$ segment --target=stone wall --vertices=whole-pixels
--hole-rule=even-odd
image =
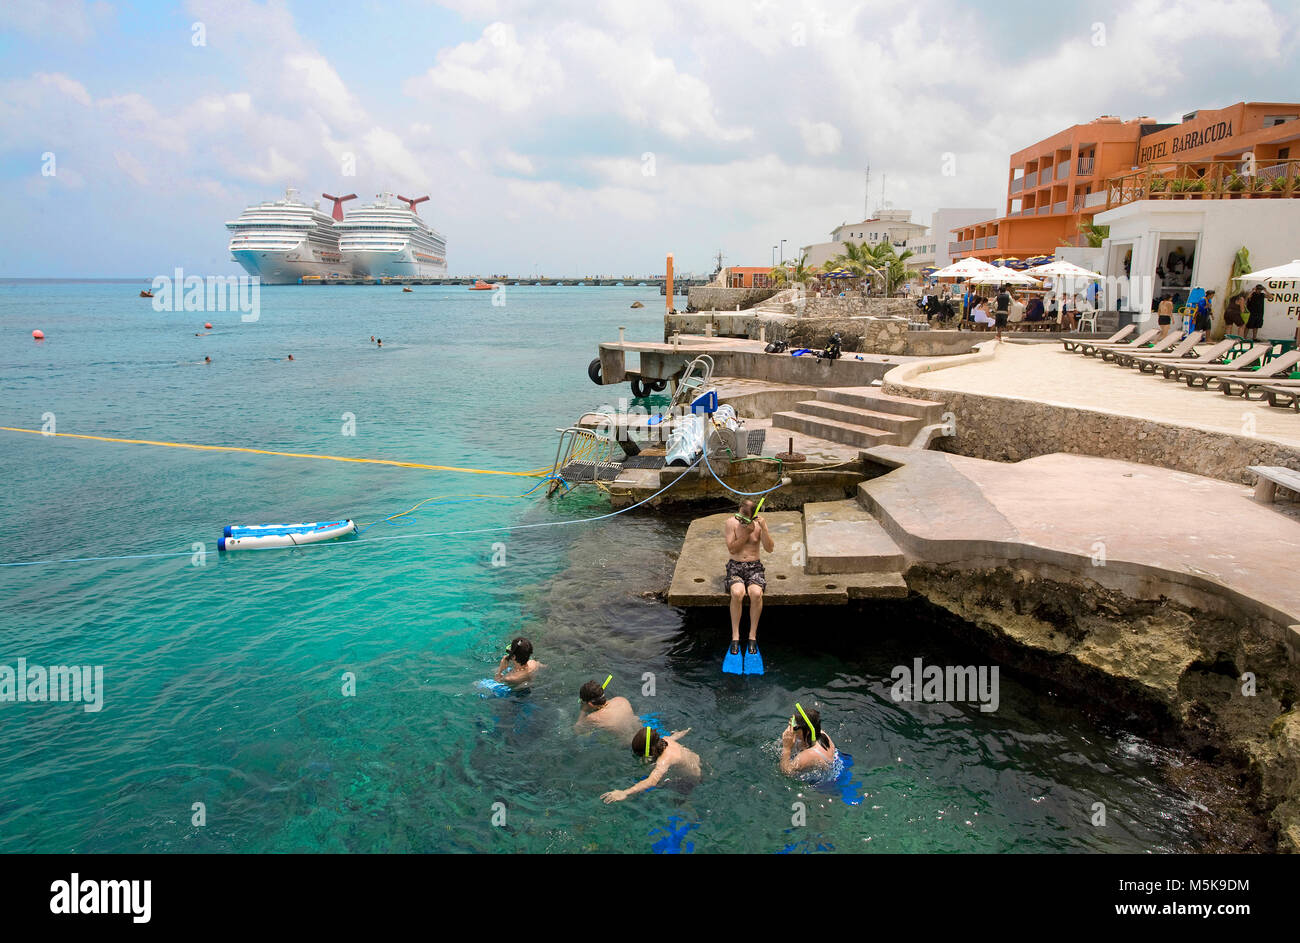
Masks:
[[[750,308],[770,298],[779,291],[775,288],[728,288],[710,285],[690,287],[687,294],[688,307],[697,311],[734,311],[738,304],[742,310]]]
[[[803,317],[817,318],[838,317],[901,317],[908,318],[915,315],[924,320],[917,308],[913,299],[902,297],[866,297],[850,295],[846,297],[806,297],[802,313]]]

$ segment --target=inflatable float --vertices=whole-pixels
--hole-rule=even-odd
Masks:
[[[356,524],[351,520],[294,524],[229,525],[224,528],[223,536],[218,540],[218,551],[282,548],[314,544],[356,533]]]

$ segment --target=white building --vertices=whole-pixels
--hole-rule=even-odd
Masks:
[[[1276,266],[1300,257],[1300,198],[1237,199],[1139,200],[1096,214],[1095,224],[1110,226],[1109,237],[1103,242],[1104,307],[1137,312],[1139,322],[1156,316],[1151,313],[1151,298],[1167,293],[1174,295],[1176,307],[1185,299],[1192,287],[1215,290],[1214,317],[1221,328],[1225,299],[1241,287],[1228,285],[1232,263],[1240,247],[1248,248],[1252,270]],[[1266,305],[1261,339],[1294,339],[1300,313],[1299,284],[1265,286],[1279,297]]]
[[[907,210],[882,210],[869,219],[854,223],[843,223],[831,232],[831,241],[802,247],[800,251],[808,256],[807,264],[811,266],[821,265],[845,252],[847,242],[863,243],[873,246],[887,240],[899,251],[910,248],[915,254],[917,248],[929,246],[936,241],[927,237],[928,228],[922,224],[910,222],[911,211]]]

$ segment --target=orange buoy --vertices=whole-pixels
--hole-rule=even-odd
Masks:
[[[32,331],[32,337],[36,340],[43,340],[45,337],[44,332],[38,329]]]
[[[212,329],[212,324],[209,322],[205,322],[204,327],[205,329],[210,330]]]

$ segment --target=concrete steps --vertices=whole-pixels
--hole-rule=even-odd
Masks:
[[[816,399],[820,401],[880,412],[897,414],[921,419],[926,424],[941,421],[944,408],[943,403],[886,394],[876,387],[819,388]]]
[[[804,506],[804,528],[806,555],[805,572],[814,574],[901,573],[905,566],[904,554],[876,519],[855,499],[845,501],[809,503]]]
[[[798,411],[773,413],[772,422],[774,427],[788,429],[808,435],[863,448],[887,444],[900,444],[900,439],[894,432],[811,415]]]
[[[940,403],[889,395],[874,387],[820,388],[814,400],[801,401],[791,410],[772,413],[773,427],[789,429],[828,440],[864,448],[880,445],[908,445],[925,425],[941,422],[944,406]]]

